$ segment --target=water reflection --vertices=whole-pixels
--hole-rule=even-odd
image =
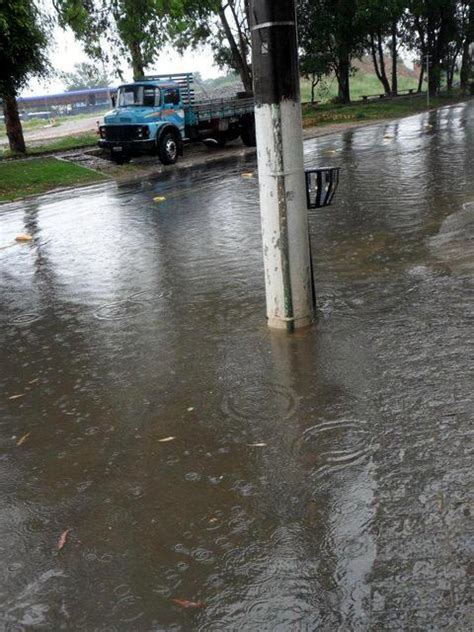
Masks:
[[[307,165],[341,165],[344,173],[336,204],[310,216],[320,318],[316,328],[289,337],[266,330],[256,179],[240,177],[256,167],[250,159],[168,174],[141,184],[90,188],[1,207],[1,247],[20,232],[31,232],[34,241],[0,250],[3,414],[0,424],[1,531],[0,616],[7,629],[150,630],[243,630],[424,629],[431,624],[467,630],[469,582],[468,491],[473,481],[466,436],[471,415],[472,288],[473,108],[471,104],[305,143]],[[172,598],[203,602],[204,608],[182,609]],[[71,529],[64,549],[57,551],[57,541],[64,529]]]

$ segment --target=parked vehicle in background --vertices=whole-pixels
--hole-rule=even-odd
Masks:
[[[146,77],[142,80],[119,86],[114,109],[105,115],[103,124],[99,125],[99,146],[109,151],[112,160],[120,165],[129,161],[135,156],[146,154],[157,155],[164,165],[174,164],[182,153],[185,144],[191,142],[203,142],[209,145],[223,146],[227,141],[241,137],[246,146],[255,146],[254,99],[246,93],[231,99],[219,99],[196,102],[194,96],[193,77],[190,72],[168,75],[159,75]]]

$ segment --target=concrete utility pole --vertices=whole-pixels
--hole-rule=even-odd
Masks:
[[[251,0],[252,63],[255,101],[255,110],[260,196],[268,323],[270,327],[290,331],[310,325],[314,318],[312,294],[305,174],[304,170],[302,129],[295,4],[294,0]]]

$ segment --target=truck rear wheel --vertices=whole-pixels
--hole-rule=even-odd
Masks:
[[[161,137],[158,142],[158,155],[161,162],[165,165],[169,165],[174,164],[177,162],[179,150],[178,144],[178,140],[175,133],[170,131],[164,133]]]
[[[249,147],[256,147],[256,140],[255,121],[253,116],[245,121],[244,126],[241,133],[241,137],[244,144]]]

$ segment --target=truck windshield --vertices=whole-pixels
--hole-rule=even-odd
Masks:
[[[153,86],[135,85],[129,85],[125,86],[121,86],[118,90],[118,107],[139,106],[150,107],[159,106],[160,102],[160,93],[159,89]]]

